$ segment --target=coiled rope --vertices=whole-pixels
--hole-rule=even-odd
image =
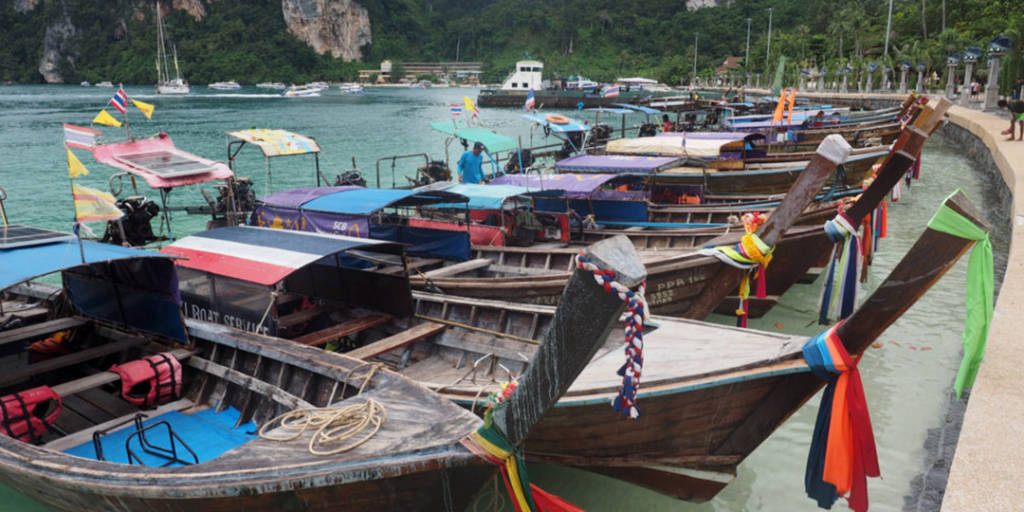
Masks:
[[[364,403],[344,405],[339,407],[319,407],[295,409],[274,418],[263,425],[257,434],[264,439],[284,442],[297,439],[308,431],[315,430],[309,442],[308,449],[311,454],[324,456],[336,454],[351,450],[365,443],[377,433],[386,420],[386,410],[381,403],[373,399],[367,399]],[[380,368],[379,364],[364,363],[355,367],[349,371],[348,378],[360,367],[370,367],[362,377],[363,381],[357,393],[361,394],[375,372]],[[343,397],[349,383],[346,377],[341,394]],[[329,449],[324,446],[346,442],[346,443]]]

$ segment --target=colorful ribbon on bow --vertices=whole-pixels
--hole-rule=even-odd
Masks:
[[[949,207],[944,202],[928,224],[929,228],[958,237],[978,241],[977,246],[973,249],[968,263],[965,326],[962,340],[964,356],[957,374],[954,386],[958,399],[962,394],[963,390],[972,386],[984,354],[989,327],[993,316],[994,300],[994,283],[992,246],[987,232],[971,221]]]
[[[713,256],[728,265],[748,271],[744,274],[739,286],[740,305],[735,312],[737,316],[737,327],[747,327],[748,300],[750,293],[750,270],[757,269],[755,277],[757,283],[756,297],[761,298],[767,297],[766,288],[766,268],[772,259],[774,248],[763,241],[755,232],[759,226],[765,222],[767,218],[764,214],[747,213],[743,217],[743,221],[746,232],[739,243],[731,246],[723,246],[707,247],[698,252],[703,255]]]
[[[855,362],[835,332],[841,323],[807,341],[803,348],[803,355],[812,372],[820,379],[828,382],[822,398],[808,456],[805,478],[805,489],[809,497],[816,500],[820,507],[829,509],[840,496],[847,496],[850,508],[858,512],[868,510],[867,477],[879,477],[880,473],[872,426],[860,376]]]
[[[581,252],[576,258],[576,267],[582,270],[591,272],[596,282],[604,288],[606,292],[613,294],[626,303],[626,312],[624,324],[626,361],[617,373],[623,378],[622,385],[618,394],[612,403],[614,409],[633,419],[638,419],[640,415],[637,405],[637,397],[643,366],[643,335],[644,321],[650,317],[644,295],[646,283],[642,283],[635,292],[614,280],[614,271],[601,269],[589,261]]]
[[[830,256],[823,289],[819,304],[819,324],[830,324],[830,318],[837,307],[840,320],[851,315],[856,304],[857,278],[861,262],[861,243],[858,231],[844,211],[840,211],[834,219],[825,223],[824,229],[828,237],[835,245]]]
[[[583,512],[580,508],[552,494],[548,493],[530,482],[525,463],[520,450],[509,442],[494,424],[482,426],[461,441],[464,446],[477,456],[499,467],[509,496],[517,512]]]

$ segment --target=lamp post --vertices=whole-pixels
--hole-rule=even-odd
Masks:
[[[953,99],[955,92],[955,79],[956,69],[960,61],[960,57],[958,53],[952,53],[947,58],[947,80],[944,95],[951,100]]]
[[[922,62],[918,62],[917,66],[918,78],[916,88],[917,93],[924,93],[925,91],[924,82],[926,69],[927,69],[926,65]]]
[[[903,61],[900,65],[901,75],[900,79],[899,92],[900,94],[904,94],[907,92],[908,82],[908,73],[911,67],[910,63]]]
[[[771,71],[769,70],[770,64],[770,48],[771,38],[772,18],[773,8],[769,6],[768,10],[769,14],[769,19],[767,40],[766,61],[766,72]]]
[[[989,45],[988,50],[989,71],[985,91],[984,106],[984,110],[994,109],[997,105],[999,94],[999,85],[998,83],[1001,57],[1006,53],[1010,46],[1010,38],[1001,35],[994,38]]]
[[[959,100],[960,105],[967,106],[973,92],[971,85],[973,81],[973,73],[974,65],[983,54],[981,49],[977,47],[968,47],[963,56],[963,61],[965,65],[965,72],[964,79]]]

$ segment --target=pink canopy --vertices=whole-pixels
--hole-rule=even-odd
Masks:
[[[151,188],[162,189],[226,179],[234,175],[226,164],[203,158],[176,148],[167,133],[162,132],[154,137],[124,142],[97,145],[92,152],[97,162],[121,169],[144,179]]]

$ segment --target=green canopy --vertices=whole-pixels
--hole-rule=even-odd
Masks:
[[[464,122],[458,121],[452,122],[435,122],[430,124],[432,128],[443,133],[473,142],[479,142],[483,144],[488,153],[492,154],[504,151],[514,150],[518,148],[518,143],[513,139],[493,132],[487,129],[480,127],[468,127]]]

